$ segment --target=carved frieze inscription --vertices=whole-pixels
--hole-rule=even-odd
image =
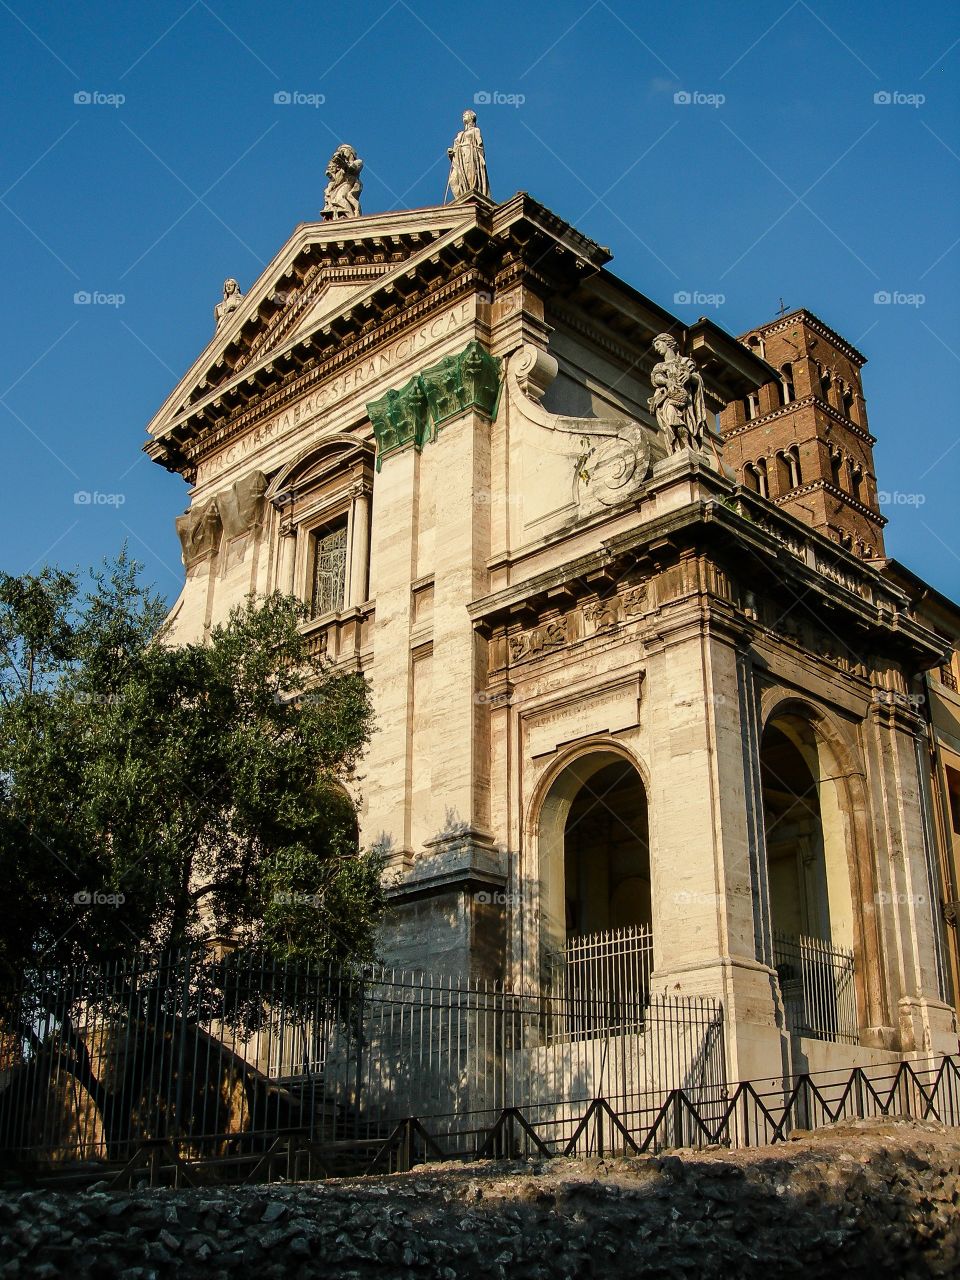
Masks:
[[[320,385],[297,403],[270,417],[228,446],[199,464],[196,483],[204,483],[249,455],[258,453],[278,438],[305,425],[352,395],[367,392],[382,377],[393,372],[397,367],[471,321],[475,302],[471,298],[383,347],[372,356],[359,360],[333,379]]]

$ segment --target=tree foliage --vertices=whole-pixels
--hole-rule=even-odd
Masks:
[[[277,594],[240,606],[201,643],[173,646],[165,641],[163,604],[139,581],[139,567],[123,553],[84,590],[76,575],[50,569],[20,577],[0,576],[0,863],[8,899],[0,920],[0,982],[28,969],[178,950],[212,936],[294,959],[371,959],[382,898],[377,857],[358,852],[356,811],[346,791],[372,727],[367,684],[359,673],[339,673],[310,653],[301,629],[302,606]]]

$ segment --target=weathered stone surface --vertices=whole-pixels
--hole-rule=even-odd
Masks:
[[[404,1176],[219,1190],[145,1190],[129,1194],[28,1192],[0,1192],[0,1277],[121,1276],[139,1280],[174,1273],[208,1279],[242,1273],[268,1280],[275,1276],[415,1276],[429,1280],[498,1277],[758,1276],[936,1277],[957,1274],[960,1241],[960,1132],[932,1124],[861,1123],[828,1129],[779,1147],[730,1152],[717,1149],[645,1157],[424,1167]]]

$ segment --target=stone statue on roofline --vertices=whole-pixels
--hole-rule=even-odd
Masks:
[[[333,154],[325,170],[328,181],[324,194],[324,205],[320,215],[324,219],[330,220],[361,217],[360,198],[362,187],[359,175],[363,167],[363,161],[359,159],[353,147],[348,144],[341,144]]]
[[[217,331],[223,325],[229,316],[241,306],[243,299],[243,294],[236,279],[228,278],[224,283],[222,300],[215,307],[215,324]]]
[[[723,469],[716,440],[709,426],[703,378],[694,360],[680,354],[676,339],[670,333],[660,333],[651,344],[661,358],[652,371],[651,378],[654,394],[647,402],[666,440],[671,453],[680,453],[689,448],[702,453],[708,440],[711,445],[718,469]]]
[[[451,163],[448,186],[454,200],[473,192],[489,197],[490,192],[482,137],[478,125],[475,111],[468,110],[463,113],[463,128],[457,135],[448,153]]]

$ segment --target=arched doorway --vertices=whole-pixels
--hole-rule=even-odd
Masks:
[[[616,760],[604,765],[581,787],[572,804],[564,827],[565,938],[651,924],[651,902],[648,823],[646,793],[638,773],[628,761]]]
[[[774,957],[790,1031],[820,1039],[856,1043],[859,1037],[854,964],[855,921],[850,869],[851,865],[849,796],[830,749],[809,718],[797,712],[781,712],[768,722],[761,741],[760,764]]]
[[[635,764],[618,750],[598,748],[569,762],[555,777],[542,802],[537,828],[540,872],[540,982],[554,989],[560,988],[578,1000],[589,997],[591,1009],[604,1011],[602,1016],[623,1018],[623,1009],[637,1010],[645,1001],[652,964],[651,904],[652,900],[646,788]]]

